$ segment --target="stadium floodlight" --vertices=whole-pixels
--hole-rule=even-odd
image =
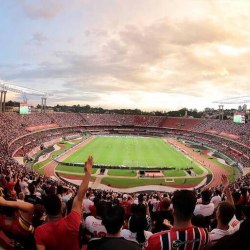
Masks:
[[[21,94],[22,95],[24,100],[27,100],[27,95],[42,96],[40,97],[48,98],[46,97],[51,96],[53,95],[47,92],[41,91],[40,91],[25,87],[18,86],[6,81],[0,80],[0,90],[5,91],[9,91]]]
[[[250,96],[239,96],[241,97],[228,98],[220,100],[215,101],[212,103],[225,104],[235,104],[250,103]]]

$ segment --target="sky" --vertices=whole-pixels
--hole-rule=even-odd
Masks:
[[[184,107],[201,110],[206,107],[218,107],[212,102],[223,99],[249,95],[250,63],[250,1],[245,0],[135,0],[36,0],[0,0],[0,79],[11,84],[51,93],[48,99],[48,105],[64,104],[69,105],[76,104],[107,108],[138,108],[146,111],[155,110],[163,111],[176,110]],[[22,100],[19,95],[8,91],[7,100]],[[29,103],[34,104],[40,102],[38,97],[28,96]]]

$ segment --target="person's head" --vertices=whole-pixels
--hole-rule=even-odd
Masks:
[[[146,205],[145,205],[142,203],[137,205],[137,209],[136,213],[139,215],[145,216],[146,218],[146,212],[147,208],[146,210]]]
[[[122,198],[125,202],[128,198],[128,195],[127,194],[123,194]]]
[[[30,194],[34,194],[35,193],[35,189],[36,189],[33,183],[31,183],[28,185],[28,189],[30,193]]]
[[[166,198],[163,198],[162,203],[162,210],[168,210],[170,206],[171,202],[171,201],[168,197],[164,197]]]
[[[196,202],[196,197],[194,192],[189,190],[179,190],[175,191],[172,198],[173,210],[173,215],[175,218],[176,219],[180,221],[187,221],[191,220],[192,215],[195,208]]]
[[[96,209],[96,215],[102,217],[103,213],[105,210],[106,206],[106,202],[102,200],[98,201],[95,205]]]
[[[58,195],[62,195],[63,194],[65,190],[64,190],[63,186],[59,185],[57,187],[57,193]]]
[[[236,191],[232,193],[232,198],[233,196],[234,203],[238,203],[240,199],[241,195],[239,192]]]
[[[221,191],[218,189],[215,190],[215,195],[220,196],[221,196]]]
[[[211,191],[207,189],[208,190],[203,190],[201,193],[202,202],[205,203],[209,203],[211,199]]]
[[[44,198],[44,206],[47,214],[52,216],[56,216],[61,214],[62,210],[62,204],[60,199],[57,195],[53,194],[51,195],[49,195]]]
[[[218,220],[224,225],[228,225],[228,224],[231,220],[233,217],[235,213],[235,209],[233,205],[228,202],[221,202],[219,205],[217,210],[216,213],[217,220]]]
[[[143,203],[144,199],[144,198],[143,194],[139,194],[138,197],[138,202],[139,204]]]
[[[23,192],[20,192],[18,195],[18,199],[20,200],[24,200],[25,196]]]
[[[123,207],[117,206],[112,206],[110,203],[106,208],[103,214],[102,221],[102,223],[105,227],[108,233],[112,235],[119,233],[120,230],[123,225],[125,217],[125,212]]]

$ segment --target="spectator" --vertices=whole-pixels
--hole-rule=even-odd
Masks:
[[[91,175],[91,171],[93,164],[93,159],[91,155],[85,163],[84,171],[85,175],[80,186],[76,196],[73,201],[72,210],[65,218],[62,218],[61,210],[62,204],[60,198],[56,195],[50,195],[45,199],[44,203],[45,207],[48,217],[48,222],[43,225],[39,226],[35,231],[35,237],[37,248],[38,250],[51,249],[55,249],[66,250],[70,249],[75,250],[79,250],[79,242],[78,240],[80,224],[83,198],[88,188],[88,184],[90,180]]]
[[[170,208],[171,201],[170,198],[166,197],[164,197],[161,203],[160,210],[153,213],[152,217],[153,223],[153,233],[156,233],[161,231],[171,229],[168,227],[163,223],[166,218],[169,222],[170,220],[170,224],[173,224],[173,218],[172,211]]]
[[[214,195],[211,199],[211,201],[214,205],[215,210],[219,204],[222,200],[221,195],[221,191],[218,189],[216,189],[214,193]]]
[[[91,193],[87,192],[85,198],[84,197],[83,202],[84,216],[85,218],[90,215],[91,215],[90,206],[94,205],[93,201],[90,200],[90,194]]]
[[[221,203],[220,203],[216,212],[217,225],[218,226],[209,233],[209,237],[211,241],[211,244],[213,244],[219,239],[226,235],[229,235],[235,232],[235,229],[229,225],[229,224],[233,217],[235,213],[235,209],[233,205],[228,202],[223,202]]]
[[[250,218],[248,218],[242,223],[239,230],[233,234],[226,236],[222,237],[215,245],[207,249],[212,250],[220,250],[224,249],[229,250],[233,250],[237,249],[244,250],[249,250],[250,248],[249,234],[250,230]]]
[[[207,216],[211,216],[213,214],[214,210],[214,204],[210,202],[211,198],[211,192],[208,190],[203,190],[201,193],[201,204],[198,204],[195,206],[194,215],[200,214],[206,217]]]
[[[107,237],[102,238],[98,239],[93,239],[89,241],[87,250],[118,250],[116,249],[123,250],[141,250],[140,246],[136,243],[125,239],[120,235],[120,231],[123,225],[125,217],[125,212],[123,208],[119,206],[113,206],[109,205],[103,216],[103,220],[102,221],[107,231]]]
[[[129,220],[128,225],[128,229],[122,229],[121,234],[121,236],[128,240],[134,241],[138,243],[141,246],[143,246],[145,242],[152,234],[150,231],[146,231],[147,225],[147,221],[145,216],[141,215],[132,215]]]
[[[196,199],[195,195],[193,191],[185,190],[175,191],[172,200],[173,207],[174,225],[170,230],[157,233],[151,236],[145,246],[143,250],[158,250],[163,249],[165,250],[180,247],[184,249],[186,247],[193,250],[200,249],[204,248],[208,241],[208,233],[206,229],[202,228],[194,227],[191,222],[191,220],[196,203]]]
[[[86,217],[85,222],[84,224],[85,228],[91,236],[92,237],[102,237],[106,236],[107,232],[103,224],[102,223],[102,216],[106,206],[106,202],[104,201],[98,201],[96,204],[96,214],[95,216],[89,215],[90,216]]]
[[[41,204],[41,202],[42,202],[40,198],[35,195],[35,193],[36,189],[34,184],[32,183],[31,183],[28,185],[29,195],[26,195],[24,200],[27,202],[31,203],[35,205],[37,204]]]
[[[4,206],[3,207],[0,214],[0,228],[7,233],[12,237],[23,245],[27,245],[27,243],[31,243],[32,238],[32,234],[34,229],[32,225],[32,220],[34,208],[33,205],[27,202],[19,201],[7,200],[1,196],[0,199],[0,206]],[[33,246],[29,245],[29,249],[33,249],[34,245]],[[15,216],[16,212],[17,212],[18,216]]]

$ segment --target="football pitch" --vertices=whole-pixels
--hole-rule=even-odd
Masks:
[[[99,136],[93,140],[63,161],[70,163],[80,163],[85,161],[89,155],[93,155],[95,164],[116,166],[149,167],[166,167],[183,168],[192,167],[195,169],[200,168],[189,159],[181,152],[160,138],[142,137],[129,137]],[[201,168],[198,172],[202,172]]]

